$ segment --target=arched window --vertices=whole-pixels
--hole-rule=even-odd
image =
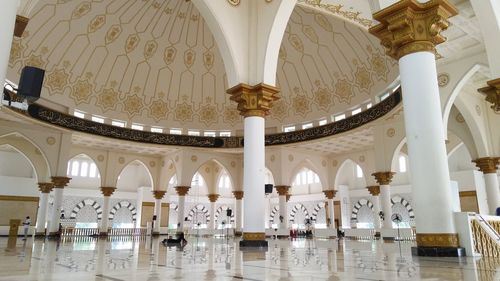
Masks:
[[[205,186],[205,183],[203,178],[197,171],[193,177],[191,185],[193,187],[200,187]]]
[[[177,185],[177,179],[176,175],[173,175],[170,179],[168,183],[169,187],[175,187],[173,186]]]
[[[356,165],[356,176],[357,178],[361,178],[363,177],[363,173],[362,168],[358,165]]]
[[[78,176],[79,172],[79,163],[80,165],[79,161],[73,161],[72,164],[71,175],[74,176]]]
[[[319,183],[319,176],[313,171],[307,168],[302,168],[299,172],[295,177],[295,178],[292,184],[294,186],[311,184],[315,183]]]
[[[221,176],[220,176],[218,185],[219,189],[229,189],[231,188],[231,184],[230,179],[226,171],[223,170],[221,173]]]
[[[399,158],[399,172],[403,173],[407,172],[407,164],[406,160],[407,162],[406,156],[402,155],[400,155]]]
[[[89,167],[88,162],[82,162],[80,172],[80,176],[83,177],[87,177],[88,175],[89,169],[88,171]]]
[[[97,168],[95,163],[91,163],[90,165],[89,172],[89,177],[94,178],[97,176]]]

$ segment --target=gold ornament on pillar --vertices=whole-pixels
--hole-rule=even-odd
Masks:
[[[22,37],[22,35],[29,21],[29,18],[23,16],[17,15],[16,14],[16,18],[14,30],[14,36],[18,37]]]
[[[175,189],[177,193],[179,196],[183,196],[187,195],[190,188],[190,186],[176,186]]]
[[[268,115],[270,110],[272,107],[272,102],[278,100],[280,90],[275,87],[261,83],[253,86],[242,83],[227,90],[227,94],[231,95],[230,99],[238,103],[237,109],[240,111],[240,115],[247,117],[253,116],[264,117]]]
[[[337,192],[337,190],[324,190],[323,193],[324,193],[326,198],[329,199],[333,199],[335,196]]]
[[[290,187],[291,186],[281,185],[276,185],[275,188],[276,190],[279,195],[280,196],[284,196],[288,195],[288,191]]]
[[[369,192],[372,196],[379,196],[380,192],[380,186],[368,186],[367,188]]]
[[[390,185],[391,182],[394,174],[395,174],[395,172],[391,172],[389,171],[387,172],[380,172],[372,173],[372,176],[374,176],[376,180],[379,185]]]
[[[491,80],[487,82],[488,87],[484,87],[477,90],[486,96],[485,99],[488,102],[492,104],[491,107],[494,111],[496,113],[500,113],[500,78],[497,79]]]
[[[252,240],[254,241],[265,240],[265,233],[257,232],[244,232],[243,235],[243,240]]]
[[[59,176],[53,176],[55,177],[51,177],[52,181],[54,185],[54,188],[64,188],[70,182],[71,178]]]
[[[112,195],[116,189],[116,187],[102,187],[100,188],[103,195],[103,196],[108,197]]]
[[[163,198],[166,193],[166,191],[155,190],[153,191],[152,191],[154,198],[159,200]]]
[[[369,32],[381,40],[381,44],[386,48],[386,54],[397,60],[406,55],[420,51],[430,52],[435,54],[435,46],[446,41],[446,38],[440,34],[440,33],[448,28],[449,24],[447,19],[458,14],[457,9],[447,0],[432,0],[425,3],[420,3],[416,0],[402,0],[374,14],[373,18],[381,23],[370,28]]]
[[[483,157],[485,158],[481,158],[474,160],[471,161],[474,162],[481,172],[485,174],[496,173],[497,169],[497,167],[500,163],[500,157]]]
[[[458,234],[452,233],[417,233],[416,236],[417,247],[451,247],[455,248],[459,247],[459,241]]]
[[[212,202],[212,203],[217,201],[219,197],[219,194],[209,194],[208,197],[210,202]]]
[[[52,183],[38,183],[38,186],[41,193],[50,193],[52,190],[54,186],[54,184]]]
[[[236,200],[241,200],[243,198],[244,194],[244,192],[242,191],[233,191],[233,195],[235,196]]]

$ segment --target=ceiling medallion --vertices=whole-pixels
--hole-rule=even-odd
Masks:
[[[240,0],[228,0],[228,1],[231,5],[236,6],[240,4]]]

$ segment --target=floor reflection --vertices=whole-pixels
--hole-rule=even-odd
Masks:
[[[63,280],[67,281],[92,280],[100,281],[109,280],[117,281],[124,280],[238,280],[242,279],[255,280],[468,280],[500,280],[500,260],[493,258],[441,258],[415,257],[411,256],[411,242],[385,243],[377,241],[325,240],[314,239],[282,240],[269,240],[269,247],[267,251],[239,251],[239,240],[227,239],[191,238],[185,247],[167,247],[160,243],[161,239],[140,237],[114,237],[106,239],[99,239],[88,237],[55,240],[28,240],[0,238],[0,247],[4,249],[0,254],[0,280]]]

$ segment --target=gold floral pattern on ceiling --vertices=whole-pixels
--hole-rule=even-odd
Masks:
[[[183,1],[114,1],[110,2],[46,0],[36,7],[23,38],[14,38],[9,63],[8,79],[17,82],[22,67],[28,65],[45,68],[46,74],[42,96],[64,106],[124,121],[174,128],[183,127],[194,129],[241,129],[243,120],[225,92],[228,87],[223,61],[211,32],[192,3]],[[275,102],[265,124],[270,127],[313,120],[350,108],[354,105],[369,100],[372,95],[379,93],[397,77],[397,65],[386,57],[380,44],[363,29],[339,19],[299,5],[295,8],[285,32],[279,54],[277,79],[282,98]]]

